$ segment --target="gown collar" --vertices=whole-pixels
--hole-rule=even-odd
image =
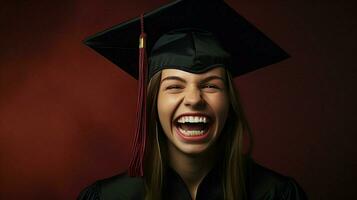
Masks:
[[[204,178],[199,185],[196,196],[196,200],[216,200],[221,199],[223,195],[222,172],[222,166],[218,165],[214,166]],[[175,170],[170,167],[167,167],[165,175],[164,182],[163,195],[164,199],[181,200],[192,200],[190,193],[185,183],[179,174]]]

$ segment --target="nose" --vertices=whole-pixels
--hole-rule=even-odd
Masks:
[[[199,88],[193,87],[188,89],[187,89],[185,93],[184,101],[183,101],[185,106],[188,106],[195,107],[204,105],[204,100],[202,96],[201,90]]]

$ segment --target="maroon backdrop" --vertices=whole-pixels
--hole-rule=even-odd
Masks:
[[[0,6],[0,193],[0,199],[74,199],[81,189],[95,180],[115,174],[127,168],[135,117],[136,81],[82,44],[81,40],[87,36],[169,2],[168,0],[140,0],[124,1],[114,0],[92,1],[77,0],[47,1],[7,1]],[[293,56],[288,60],[241,77],[236,80],[249,121],[253,129],[256,143],[254,157],[266,166],[295,178],[307,192],[311,199],[352,199],[356,194],[356,146],[356,66],[355,56],[356,48],[356,16],[353,1],[315,1],[311,2],[278,0],[268,1],[226,1],[257,26]]]

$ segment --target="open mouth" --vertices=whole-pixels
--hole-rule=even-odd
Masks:
[[[186,137],[197,137],[205,135],[208,131],[212,123],[210,117],[206,116],[200,116],[202,115],[198,116],[182,116],[178,118],[175,122],[176,127],[179,131],[179,133]]]

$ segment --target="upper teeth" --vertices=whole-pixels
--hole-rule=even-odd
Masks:
[[[206,123],[208,122],[208,118],[203,116],[183,116],[178,119],[178,123]]]

